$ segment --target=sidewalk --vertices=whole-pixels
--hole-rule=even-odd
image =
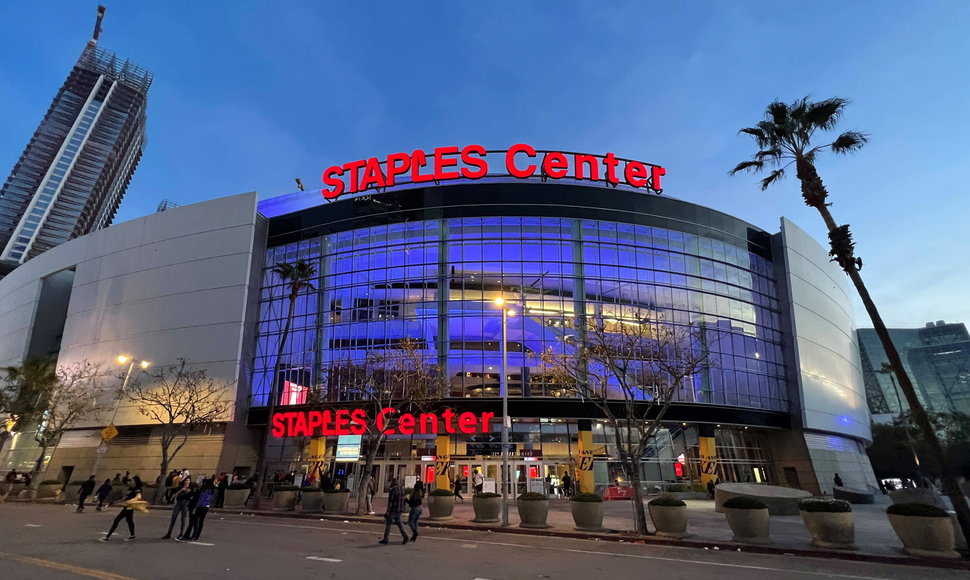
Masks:
[[[575,531],[569,500],[551,499],[547,522],[553,527],[544,530],[518,528],[519,520],[514,500],[510,501],[509,516],[511,525],[506,529],[499,524],[480,524],[472,522],[474,515],[471,498],[467,496],[464,502],[456,502],[452,519],[447,521],[432,521],[428,519],[426,506],[421,522],[423,526],[458,529],[478,529],[504,533],[515,533],[619,541],[713,549],[819,557],[874,561],[915,565],[970,569],[970,560],[954,560],[915,558],[901,552],[902,545],[891,528],[885,512],[889,498],[878,498],[875,505],[853,505],[857,550],[837,550],[818,548],[811,545],[811,537],[800,516],[771,516],[771,536],[774,543],[767,546],[732,543],[731,532],[723,514],[715,512],[713,500],[688,500],[688,538],[677,540],[652,536],[638,537],[633,531],[632,503],[628,500],[604,502],[604,526],[609,531],[600,533]],[[382,523],[387,498],[374,498],[375,516],[351,516],[355,506],[352,501],[349,514],[314,512],[282,511],[263,509],[257,511],[246,508],[213,510],[228,513],[240,513],[289,517]],[[653,528],[648,515],[648,527]]]

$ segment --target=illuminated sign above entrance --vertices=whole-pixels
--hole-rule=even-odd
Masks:
[[[602,156],[579,153],[538,150],[527,144],[516,144],[506,150],[487,150],[480,145],[438,147],[431,152],[417,150],[411,153],[393,153],[382,159],[374,157],[327,168],[321,176],[325,187],[321,191],[326,199],[335,199],[342,195],[374,190],[380,191],[398,185],[432,182],[436,184],[452,180],[473,180],[502,175],[522,179],[537,177],[544,179],[567,179],[603,182],[612,186],[623,185],[650,191],[658,194],[662,192],[661,179],[667,172],[662,166],[616,157],[612,152]],[[490,173],[490,157],[502,156],[504,163],[504,173]]]
[[[418,414],[400,413],[395,408],[384,408],[371,420],[364,409],[349,409],[278,412],[273,414],[271,421],[273,437],[297,437],[363,435],[372,425],[379,431],[389,435],[400,434],[404,435],[423,434],[473,434],[490,432],[490,422],[494,417],[494,413],[484,412],[477,414],[469,412],[460,413],[447,409],[440,413],[427,412]]]

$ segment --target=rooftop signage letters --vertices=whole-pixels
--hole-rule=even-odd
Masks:
[[[322,195],[327,199],[334,199],[344,194],[378,190],[404,184],[437,183],[453,180],[477,180],[487,176],[504,175],[524,179],[538,176],[544,179],[568,179],[604,182],[612,186],[623,185],[644,189],[658,194],[662,192],[661,179],[667,172],[662,166],[616,157],[612,152],[602,156],[580,153],[538,150],[527,144],[516,144],[506,150],[488,150],[479,145],[437,147],[431,152],[416,150],[411,153],[393,153],[382,159],[374,157],[327,168],[322,175],[323,184]],[[504,173],[490,173],[490,158],[500,157],[504,158]]]
[[[490,422],[494,417],[494,413],[484,412],[478,414],[470,412],[457,412],[451,409],[447,409],[440,413],[427,412],[418,414],[400,413],[395,408],[382,408],[375,418],[369,418],[365,409],[314,410],[308,411],[287,411],[274,413],[271,422],[273,437],[303,437],[320,436],[363,435],[372,425],[379,431],[390,435],[399,434],[405,435],[422,434],[473,434],[490,432]]]

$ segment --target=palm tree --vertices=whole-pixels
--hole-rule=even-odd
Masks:
[[[262,432],[256,464],[256,487],[252,507],[256,509],[260,508],[260,502],[264,480],[265,459],[268,452],[270,421],[275,411],[278,395],[277,387],[287,340],[295,313],[297,297],[305,290],[315,290],[311,280],[316,276],[316,267],[302,259],[294,263],[282,262],[276,264],[271,270],[284,284],[288,291],[289,304],[288,311],[283,331],[280,337],[270,388],[267,417],[267,425]]]
[[[854,255],[854,245],[848,224],[838,225],[829,210],[828,193],[815,167],[816,156],[827,149],[837,154],[847,154],[858,150],[866,144],[868,135],[855,131],[845,131],[832,141],[813,146],[812,139],[816,133],[834,129],[848,104],[847,100],[835,97],[812,103],[806,97],[789,104],[776,101],[767,106],[765,119],[754,127],[744,128],[739,131],[753,137],[759,148],[751,160],[740,163],[731,171],[731,175],[744,171],[757,172],[773,168],[760,183],[762,191],[785,176],[785,170],[794,164],[805,204],[819,211],[829,232],[830,254],[851,279],[865,306],[918,427],[923,433],[943,473],[943,491],[951,499],[964,534],[970,538],[970,506],[947,465],[944,450],[920,401],[885,325],[860,275],[862,260]]]

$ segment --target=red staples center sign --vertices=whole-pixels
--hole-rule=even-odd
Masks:
[[[280,412],[274,413],[271,420],[273,437],[303,437],[349,435],[362,435],[372,427],[389,435],[400,434],[404,435],[423,434],[470,434],[490,432],[490,422],[494,417],[494,413],[484,412],[477,414],[470,412],[459,413],[447,408],[441,414],[430,412],[416,414],[399,412],[393,408],[383,408],[372,420],[364,409],[319,410]]]
[[[601,181],[614,186],[622,184],[658,193],[662,193],[661,178],[667,173],[663,167],[638,161],[618,158],[612,152],[602,156],[554,151],[538,151],[528,144],[516,144],[506,150],[490,151],[479,145],[439,147],[430,153],[420,150],[409,153],[394,153],[383,159],[374,157],[329,167],[323,172],[322,179],[325,187],[321,192],[326,199],[334,199],[346,193],[355,193],[409,183],[439,182],[459,179],[476,180],[489,176],[489,156],[503,155],[505,172],[508,176],[524,179],[538,175],[544,178]]]

